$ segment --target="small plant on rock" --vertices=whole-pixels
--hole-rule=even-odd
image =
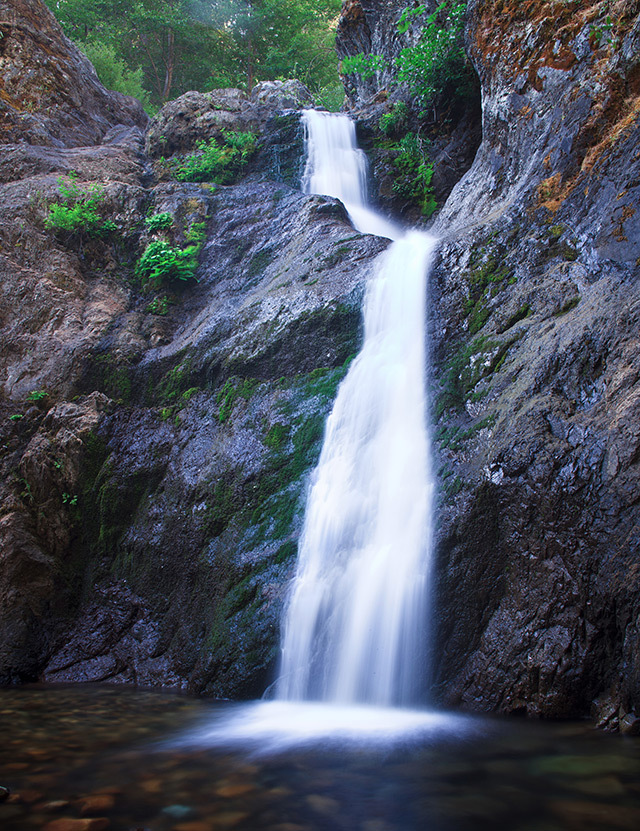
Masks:
[[[431,182],[433,174],[433,163],[428,161],[424,152],[426,141],[421,139],[414,133],[410,132],[406,134],[398,144],[398,154],[394,162],[398,175],[393,186],[394,191],[400,195],[412,200],[418,204],[423,215],[430,217],[437,208],[437,203],[434,197]]]
[[[406,103],[400,101],[394,105],[392,111],[381,116],[378,123],[379,130],[389,137],[394,137],[401,134],[406,131],[409,114],[409,109]]]
[[[36,403],[45,399],[48,397],[48,393],[44,390],[36,390],[30,392],[27,396],[27,401]]]
[[[234,181],[242,171],[256,148],[256,136],[250,132],[242,132],[224,131],[222,140],[213,138],[206,142],[202,141],[197,144],[195,152],[182,157],[174,163],[174,175],[179,181],[192,182],[209,182],[213,181],[222,184]]]
[[[190,245],[183,249],[172,246],[164,240],[155,240],[148,244],[136,267],[136,274],[141,280],[145,287],[149,286],[159,288],[163,283],[175,281],[186,281],[195,277],[200,247],[196,245]]]
[[[171,213],[165,211],[153,215],[145,219],[145,224],[148,231],[153,232],[161,230],[166,230],[172,227],[175,222]]]
[[[98,185],[83,187],[79,185],[77,174],[71,172],[67,180],[61,177],[58,179],[59,185],[60,201],[51,204],[45,222],[45,227],[57,232],[66,232],[70,235],[97,237],[105,237],[117,230],[116,224],[100,215],[98,208],[105,198],[104,188]]]

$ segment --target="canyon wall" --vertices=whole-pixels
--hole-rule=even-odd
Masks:
[[[466,48],[480,79],[482,100],[482,141],[469,171],[459,181],[434,222],[442,243],[432,286],[433,411],[441,493],[437,554],[435,696],[442,701],[471,708],[552,716],[583,714],[591,709],[600,723],[615,727],[640,700],[640,599],[637,568],[640,429],[638,414],[640,231],[639,197],[640,25],[638,3],[555,3],[470,0],[467,13]],[[378,24],[388,33],[388,4],[349,4],[349,18],[366,22],[370,38],[393,56],[396,46],[373,33]],[[353,93],[363,102],[373,94],[368,87]]]

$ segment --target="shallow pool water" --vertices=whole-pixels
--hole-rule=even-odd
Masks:
[[[0,785],[11,792],[0,804],[0,827],[5,831],[96,829],[166,831],[217,831],[223,829],[286,831],[408,831],[414,829],[433,831],[535,831],[640,829],[640,739],[606,735],[580,723],[547,724],[432,713],[393,713],[371,710],[337,711],[314,705],[291,706],[274,703],[222,704],[178,695],[104,686],[78,686],[63,688],[32,687],[0,690]],[[64,824],[62,820],[93,819],[103,822]]]

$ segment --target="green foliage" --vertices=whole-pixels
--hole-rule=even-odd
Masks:
[[[242,132],[224,131],[222,142],[213,137],[207,142],[202,141],[198,143],[196,152],[186,155],[175,161],[174,168],[174,174],[179,181],[194,182],[214,181],[221,184],[231,182],[239,176],[256,148],[256,136],[250,132]]]
[[[407,83],[412,94],[420,106],[424,107],[451,89],[458,95],[470,92],[473,84],[473,74],[466,58],[463,39],[466,3],[455,0],[449,0],[440,5],[425,21],[417,45],[403,48],[396,61],[398,81]],[[406,32],[415,18],[426,12],[426,6],[422,5],[415,9],[405,9],[398,24],[399,32]]]
[[[30,392],[27,396],[27,401],[32,402],[38,402],[43,400],[48,397],[48,393],[44,390],[36,390]]]
[[[592,24],[590,28],[590,34],[594,41],[597,48],[600,48],[603,43],[611,46],[615,49],[618,44],[617,40],[614,35],[614,22],[610,15],[607,15],[604,21],[598,24]]]
[[[89,40],[82,43],[82,50],[92,63],[101,82],[108,89],[132,96],[140,101],[145,109],[151,114],[155,109],[151,104],[149,94],[143,85],[143,70],[141,66],[134,69],[129,68],[123,59],[117,55],[115,46],[110,43]]]
[[[232,378],[227,380],[216,396],[216,401],[219,409],[218,414],[218,419],[220,423],[226,422],[232,411],[235,403],[238,398],[249,400],[253,393],[258,383],[256,379],[245,378],[245,379]]]
[[[374,76],[377,72],[382,71],[386,68],[387,64],[384,58],[381,55],[360,53],[353,56],[348,56],[342,59],[341,64],[341,72],[346,75],[351,74],[357,74],[366,79]]]
[[[161,212],[146,218],[145,223],[148,231],[153,232],[160,230],[166,230],[172,227],[174,223],[173,215],[169,212]]]
[[[165,282],[186,281],[195,277],[195,273],[198,263],[199,246],[195,245],[190,245],[183,249],[172,246],[164,240],[156,240],[149,243],[136,266],[136,276],[141,279],[143,286],[151,286],[157,288]]]
[[[206,223],[203,221],[192,221],[185,233],[185,237],[186,241],[198,247],[198,251],[201,248],[206,238]]]
[[[409,114],[409,109],[406,103],[402,102],[397,102],[390,113],[382,115],[378,123],[378,127],[382,133],[390,137],[398,136],[405,132],[407,127]]]
[[[60,176],[58,180],[59,185],[60,201],[51,204],[45,222],[45,227],[57,232],[66,232],[71,235],[95,237],[105,237],[118,229],[113,221],[104,219],[98,212],[98,208],[105,198],[104,189],[98,185],[92,185],[85,187],[79,186],[77,174],[71,172],[66,180]]]
[[[336,19],[342,0],[228,0],[212,3],[201,0],[142,0],[132,3],[121,0],[45,0],[67,33],[96,63],[98,74],[106,85],[143,99],[145,95],[157,106],[187,91],[236,86],[248,90],[258,81],[297,77],[314,92],[338,81],[334,48]]]
[[[202,221],[192,221],[185,231],[185,241],[189,244],[184,248],[176,247],[165,239],[150,241],[136,266],[136,275],[145,287],[159,288],[162,284],[194,279],[198,263],[198,257],[206,237],[206,223]],[[174,223],[172,215],[167,211],[153,215],[144,221],[150,231],[164,231],[172,227]],[[168,297],[157,298],[148,306],[148,311],[157,314],[167,314]]]
[[[146,308],[148,313],[160,316],[166,316],[168,313],[168,309],[170,301],[167,295],[161,295],[153,298]]]
[[[417,203],[423,215],[430,217],[437,207],[431,184],[433,173],[433,164],[426,159],[424,149],[429,145],[427,141],[419,139],[415,133],[409,132],[400,141],[397,146],[398,155],[394,161],[395,166],[399,174],[394,183],[393,188],[396,193]]]
[[[415,19],[421,16],[427,11],[427,7],[423,4],[416,7],[406,7],[403,11],[397,23],[397,29],[400,34],[406,33]]]
[[[330,83],[320,88],[314,95],[315,102],[317,107],[322,107],[331,112],[338,112],[341,108],[345,99],[345,93],[343,85],[340,80],[335,80]]]
[[[456,0],[445,0],[424,21],[418,41],[415,45],[403,48],[393,64],[396,71],[395,82],[407,84],[418,106],[424,108],[440,98],[452,93],[458,96],[471,93],[474,82],[473,72],[466,58],[464,47],[464,30],[466,1]],[[341,65],[342,74],[356,73],[365,79],[388,67],[381,55],[360,53],[343,59]],[[398,20],[397,29],[400,34],[405,34],[427,14],[427,5],[421,4],[415,7],[406,7]],[[387,125],[393,121],[384,116],[385,122],[379,128],[387,134]]]

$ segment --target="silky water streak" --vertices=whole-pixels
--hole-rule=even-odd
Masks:
[[[426,275],[436,239],[416,231],[403,232],[366,206],[366,166],[362,152],[356,148],[354,124],[345,116],[305,110],[304,117],[307,146],[306,190],[342,199],[358,231],[386,236],[395,240],[375,264],[364,302],[364,343],[340,387],[327,425],[319,463],[311,479],[296,572],[286,610],[280,675],[276,688],[277,699],[396,706],[417,703],[427,656],[427,586],[430,564],[434,483],[430,465],[429,435],[426,424],[425,357]]]
[[[395,240],[375,262],[367,288],[364,309],[364,343],[339,389],[327,426],[319,463],[311,478],[297,567],[286,610],[280,676],[275,686],[276,699],[237,706],[181,739],[181,744],[239,746],[258,754],[277,752],[301,745],[382,743],[438,740],[443,734],[460,737],[471,729],[466,718],[409,707],[423,702],[424,666],[429,656],[428,605],[434,483],[430,465],[429,435],[426,421],[425,366],[426,275],[436,240],[415,230],[406,233],[366,206],[366,158],[356,146],[354,124],[345,116],[308,111],[303,114],[307,142],[306,191],[338,197],[345,205],[356,229]]]

